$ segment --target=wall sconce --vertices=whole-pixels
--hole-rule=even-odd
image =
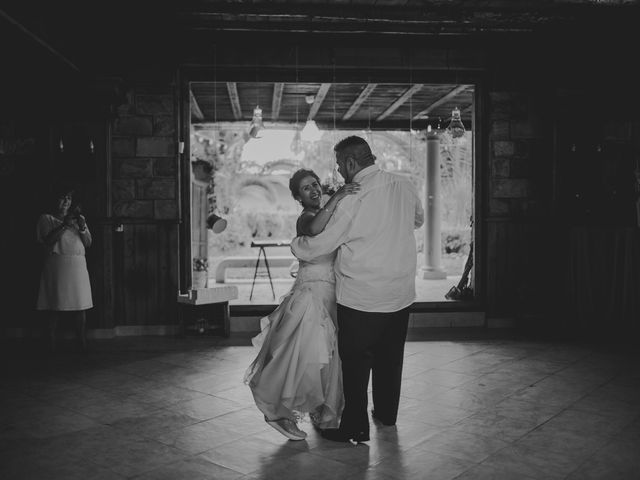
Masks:
[[[64,145],[62,137],[60,137],[59,144],[59,150],[61,153],[64,152]]]
[[[214,213],[210,213],[207,218],[207,228],[212,230],[213,232],[218,234],[222,232],[226,229],[227,225],[227,221]]]

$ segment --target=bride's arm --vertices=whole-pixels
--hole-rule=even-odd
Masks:
[[[297,235],[303,235],[314,236],[323,231],[341,199],[348,195],[357,193],[360,189],[360,186],[357,182],[344,185],[334,193],[324,206],[314,215],[309,212],[303,213],[299,218],[297,224]]]

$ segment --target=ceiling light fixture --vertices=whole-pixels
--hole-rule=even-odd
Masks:
[[[313,120],[308,120],[305,125],[301,132],[301,136],[302,140],[310,142],[315,142],[320,140],[322,133],[317,126],[316,122]]]
[[[447,131],[451,134],[452,138],[456,139],[461,137],[465,135],[466,130],[462,121],[461,120],[461,114],[459,108],[455,107],[452,111],[451,119],[447,128]]]
[[[253,113],[253,117],[250,126],[249,133],[250,137],[255,138],[260,138],[259,133],[264,127],[262,117],[262,109],[257,105],[254,109]]]

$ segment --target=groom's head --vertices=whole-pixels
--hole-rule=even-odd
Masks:
[[[368,143],[362,138],[358,136],[349,136],[337,143],[334,148],[338,170],[347,183],[350,183],[355,175],[361,170],[369,166],[374,164],[376,158],[372,153]]]

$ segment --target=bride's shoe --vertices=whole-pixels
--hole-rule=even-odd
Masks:
[[[310,412],[309,415],[311,422],[313,426],[316,431],[320,431],[322,430],[320,426],[320,424],[321,416],[319,412]]]
[[[265,415],[264,420],[272,427],[291,440],[304,440],[307,436],[306,432],[299,429],[294,421],[287,418],[282,418],[273,420],[269,420]]]

